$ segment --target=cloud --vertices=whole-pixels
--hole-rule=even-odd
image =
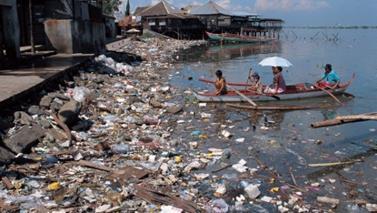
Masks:
[[[329,3],[325,0],[256,0],[255,4],[255,8],[258,10],[287,10],[285,11],[292,10],[314,10],[324,8],[329,6]]]
[[[191,5],[196,5],[194,6],[201,5],[204,3],[197,1],[191,1]]]
[[[220,0],[216,1],[217,4],[224,8],[225,8],[229,9],[231,2],[231,0]]]
[[[160,2],[160,0],[151,0],[151,1],[150,5],[154,5]]]

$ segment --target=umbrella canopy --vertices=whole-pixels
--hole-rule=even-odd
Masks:
[[[129,33],[138,33],[141,31],[134,28],[131,29],[126,32]]]
[[[292,63],[287,60],[287,59],[280,57],[275,56],[273,57],[269,57],[262,60],[259,64],[259,65],[264,66],[275,66],[288,67],[292,66]]]

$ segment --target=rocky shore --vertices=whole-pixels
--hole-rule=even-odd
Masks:
[[[234,153],[231,148],[200,148],[206,140],[216,140],[225,144],[232,138],[233,143],[244,143],[245,137],[236,137],[231,133],[232,121],[222,124],[209,123],[212,115],[205,104],[198,104],[193,98],[190,90],[181,91],[171,86],[168,81],[179,57],[179,51],[204,45],[205,41],[184,41],[150,38],[148,39],[131,39],[118,51],[131,53],[142,57],[143,61],[122,59],[122,54],[113,53],[96,57],[91,63],[81,69],[78,75],[57,90],[43,93],[38,105],[33,105],[24,110],[14,113],[14,126],[6,132],[3,138],[0,160],[2,164],[0,190],[0,209],[9,212],[107,212],[285,212],[312,212],[333,211],[339,203],[338,199],[325,196],[311,197],[311,192],[319,189],[321,185],[334,184],[335,180],[325,180],[329,183],[308,183],[304,186],[298,186],[292,173],[292,183],[283,180],[275,170],[267,166],[256,157],[252,166],[247,160],[239,159],[235,162],[228,161]],[[376,211],[377,205],[363,200],[353,202],[357,209]],[[252,127],[245,127],[244,132],[252,131]],[[194,119],[201,123],[200,127],[195,125]],[[250,155],[255,154],[250,148]]]
[[[129,40],[127,44],[121,51],[133,53],[142,57],[143,61],[134,61],[128,64],[122,62],[122,54],[113,53],[96,57],[92,63],[79,70],[79,74],[65,85],[61,85],[60,90],[49,92],[41,97],[39,105],[28,106],[24,111],[14,112],[14,125],[3,137],[4,143],[1,148],[2,180],[0,187],[0,209],[7,211],[27,211],[88,212],[146,211],[174,208],[168,204],[180,206],[184,209],[195,212],[200,207],[194,203],[177,198],[175,194],[182,185],[179,175],[184,170],[189,173],[190,169],[175,154],[176,141],[170,137],[175,128],[170,119],[183,111],[183,104],[170,101],[174,90],[166,81],[166,73],[173,67],[178,51],[205,44],[205,41],[190,41],[153,39]],[[169,166],[173,161],[174,169]]]

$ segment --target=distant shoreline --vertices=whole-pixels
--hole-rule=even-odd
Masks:
[[[377,26],[285,26],[282,28],[299,29],[377,29]]]

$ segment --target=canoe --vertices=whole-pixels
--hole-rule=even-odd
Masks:
[[[311,98],[324,96],[328,96],[328,93],[320,89],[316,88],[309,83],[301,83],[293,85],[288,85],[284,93],[277,94],[271,95],[273,94],[257,94],[256,92],[247,90],[237,90],[252,100],[257,102],[262,101],[290,100]],[[244,102],[244,99],[238,95],[235,91],[230,90],[226,95],[215,96],[215,92],[194,92],[195,97],[202,102]],[[348,88],[352,81],[348,81],[350,82],[344,84],[340,84],[337,88],[333,89],[328,89],[328,91],[335,95],[338,94],[342,94]]]
[[[261,38],[249,36],[240,35],[236,34],[226,33],[217,34],[215,33],[206,32],[207,36],[208,36],[209,40],[221,42],[240,43],[252,43],[265,42],[269,42],[275,40],[277,39],[264,38]]]
[[[233,86],[244,87],[248,87],[252,86],[251,84],[239,82],[227,82],[228,85]],[[197,80],[204,82],[204,83],[215,84],[215,81],[202,78],[200,78]]]

